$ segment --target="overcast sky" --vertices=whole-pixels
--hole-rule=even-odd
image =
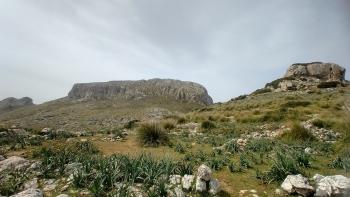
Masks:
[[[33,98],[35,103],[39,103],[66,96],[74,83],[132,79],[171,78],[197,82],[205,86],[215,101],[225,101],[241,94],[248,93],[283,75],[290,64],[298,62],[320,61],[337,63],[350,71],[350,0],[164,0],[0,0],[0,100],[10,96],[17,97],[29,96]]]

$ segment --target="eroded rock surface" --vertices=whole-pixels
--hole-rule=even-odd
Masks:
[[[127,81],[116,81],[93,83],[87,83],[75,84],[70,92],[69,91],[68,98],[76,100],[90,100],[113,99],[117,98],[132,99],[139,99],[150,96],[158,96],[168,98],[172,98],[178,100],[195,102],[207,105],[213,103],[212,98],[208,94],[206,89],[202,85],[195,83],[169,79],[149,79],[151,80]]]

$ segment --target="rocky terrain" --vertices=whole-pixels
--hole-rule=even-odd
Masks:
[[[198,84],[191,82],[186,82],[177,80],[167,79],[153,79],[149,80],[129,81],[115,81],[96,83],[75,84],[72,89],[68,94],[68,98],[76,100],[97,100],[112,99],[121,98],[129,100],[134,99],[138,100],[149,96],[153,97],[157,97],[172,98],[176,100],[196,103],[200,103],[205,105],[209,105],[213,103],[212,98],[208,94],[206,89],[202,86]]]
[[[208,94],[206,89],[201,85],[191,82],[185,82],[177,80],[165,79],[150,79],[152,80],[129,81],[121,81],[81,84],[75,84],[67,97],[52,101],[27,109],[23,109],[15,110],[10,113],[5,113],[0,115],[0,125],[4,125],[8,126],[17,125],[23,127],[37,128],[48,127],[59,129],[65,129],[79,131],[93,129],[113,128],[134,120],[142,120],[159,119],[165,116],[175,115],[178,113],[186,112],[197,108],[212,104],[212,99]]]
[[[313,63],[299,63],[291,65],[288,69],[284,77],[267,84],[266,84],[265,88],[274,91],[284,91],[305,90],[309,90],[312,88],[330,88],[339,86],[343,86],[347,83],[345,80],[345,68],[333,63],[311,62]]]
[[[224,103],[211,104],[196,100],[196,96],[178,96],[177,90],[160,85],[162,93],[152,94],[143,93],[145,89],[131,85],[138,82],[107,82],[107,83],[75,85],[68,97],[37,106],[30,110],[24,108],[0,115],[0,122],[5,124],[0,130],[0,196],[54,196],[58,197],[77,196],[113,196],[150,197],[167,196],[171,197],[202,196],[276,197],[289,196],[318,197],[350,196],[350,88],[345,81],[345,69],[337,65],[317,63],[295,64],[288,68],[286,76],[249,95],[243,95]],[[292,88],[282,88],[285,82],[292,82]],[[29,127],[31,123],[35,123],[36,127]],[[185,97],[190,102],[183,102]]]
[[[13,111],[13,110],[29,106],[33,106],[34,105],[32,99],[28,97],[24,97],[20,99],[12,98],[14,97],[10,97],[5,99],[1,101],[0,102],[0,114],[6,112]]]

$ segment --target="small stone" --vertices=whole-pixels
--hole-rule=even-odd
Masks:
[[[21,192],[11,196],[9,197],[43,197],[43,192],[39,189],[27,189],[29,190],[25,190]]]
[[[6,159],[4,156],[0,155],[0,161],[2,161]]]

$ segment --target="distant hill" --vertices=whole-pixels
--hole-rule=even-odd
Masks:
[[[0,102],[0,114],[6,112],[13,111],[13,110],[29,106],[33,106],[34,105],[32,99],[28,97],[24,97],[19,99],[11,97],[5,99],[1,101]]]

